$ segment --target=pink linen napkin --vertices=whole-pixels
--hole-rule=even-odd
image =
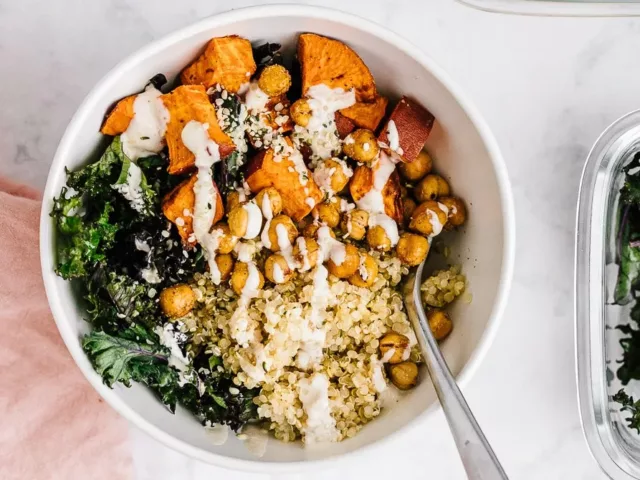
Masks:
[[[74,363],[59,334],[49,310],[41,278],[38,242],[38,227],[40,207],[39,194],[28,187],[17,185],[0,178],[0,480],[62,479],[69,480],[78,479],[115,480],[132,478],[131,460],[127,443],[127,424],[94,391]]]

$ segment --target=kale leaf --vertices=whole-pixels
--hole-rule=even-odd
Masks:
[[[64,190],[59,199],[55,200],[52,215],[56,218],[59,229],[63,235],[58,250],[59,262],[55,272],[65,279],[80,278],[88,276],[95,268],[106,261],[106,252],[113,244],[120,226],[110,222],[110,215],[113,211],[112,205],[108,202],[103,205],[102,210],[98,217],[92,220],[84,219],[76,213],[72,214],[69,209],[79,208],[76,201],[77,197],[73,197],[69,199],[64,199]]]
[[[107,148],[102,156],[97,162],[89,164],[82,168],[74,172],[67,172],[67,186],[76,191],[81,192],[89,201],[99,199],[103,199],[111,197],[113,192],[111,185],[115,183],[120,175],[123,159],[126,157],[123,151],[122,144],[118,135]]]
[[[146,178],[141,168],[127,157],[122,154],[122,163],[120,175],[112,187],[119,192],[126,198],[125,194],[133,198],[127,198],[131,202],[130,206],[135,210],[144,216],[151,216],[155,211],[154,207],[157,203],[158,193],[148,185]],[[137,179],[133,188],[137,191],[132,191],[130,184],[134,182],[132,179]]]
[[[614,294],[614,301],[618,304],[623,305],[628,303],[632,300],[631,295],[631,291],[638,282],[640,275],[640,246],[635,242],[638,232],[636,229],[637,211],[630,206],[626,206],[622,212],[620,223],[620,228],[618,240],[619,270],[617,282]]]
[[[613,401],[618,403],[621,405],[620,410],[630,412],[631,416],[626,418],[629,428],[635,429],[640,434],[640,401],[635,401],[633,397],[629,396],[622,388],[612,398]]]
[[[153,390],[173,413],[179,402],[204,423],[224,423],[237,431],[244,423],[256,417],[256,407],[252,400],[259,391],[234,387],[231,377],[226,372],[215,369],[211,371],[203,369],[204,379],[194,371],[189,374],[189,382],[182,381],[179,374],[170,364],[170,351],[160,344],[157,335],[139,326],[124,331],[118,337],[94,330],[83,338],[83,348],[97,372],[102,376],[105,384],[111,387],[118,381],[129,388],[131,381],[143,383]],[[202,355],[193,365],[203,362],[211,363]]]
[[[266,42],[264,43],[252,48],[253,52],[253,56],[259,68],[263,68],[267,66],[276,64],[283,65],[283,57],[281,51],[281,44]]]

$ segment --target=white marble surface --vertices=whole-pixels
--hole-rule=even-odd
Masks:
[[[604,477],[589,454],[579,424],[575,383],[572,303],[574,214],[581,167],[592,142],[611,121],[640,105],[639,20],[627,19],[561,19],[506,16],[473,11],[450,0],[411,1],[407,0],[330,1],[314,2],[354,12],[390,27],[420,46],[444,67],[477,104],[498,139],[508,167],[515,195],[518,243],[514,284],[503,324],[491,351],[464,393],[512,479],[594,479]],[[122,57],[151,40],[195,20],[229,8],[250,5],[251,1],[181,0],[114,0],[92,1],[0,0],[0,173],[42,188],[55,147],[72,113],[93,84]],[[441,413],[399,440],[383,459],[379,455],[343,468],[305,475],[305,479],[344,478],[366,472],[371,479],[416,478],[457,479],[465,477]],[[132,431],[132,447],[138,479],[159,480],[221,478],[232,480],[268,478],[262,475],[227,472],[190,460],[157,444],[138,431]]]

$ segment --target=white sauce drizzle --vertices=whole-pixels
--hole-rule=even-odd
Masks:
[[[310,260],[308,255],[309,253],[307,247],[306,240],[302,235],[296,239],[296,243],[302,258],[302,263],[299,269],[301,272],[305,272],[311,269]]]
[[[297,263],[294,258],[292,249],[292,245],[289,239],[288,232],[285,226],[281,223],[276,225],[276,232],[278,245],[280,249],[280,253],[284,258],[288,265],[291,270],[295,270],[297,266]]]
[[[369,215],[369,219],[368,224],[369,227],[379,226],[384,229],[386,235],[391,242],[391,246],[395,246],[399,240],[399,236],[398,227],[395,221],[390,217],[383,213],[374,213]]]
[[[346,249],[345,245],[332,237],[330,233],[331,231],[328,226],[321,226],[317,232],[319,248],[321,256],[318,260],[318,264],[329,259],[336,265],[338,266],[343,264],[346,258]]]
[[[142,171],[133,161],[129,161],[127,166],[126,181],[123,183],[118,183],[111,185],[112,188],[120,193],[130,204],[133,209],[139,212],[143,212],[145,205],[141,184],[142,180]]]
[[[374,167],[373,183],[372,187],[360,200],[356,201],[358,207],[371,213],[384,213],[384,201],[382,192],[387,182],[395,169],[395,163],[393,159],[381,151],[379,159],[377,163]]]
[[[212,177],[212,166],[220,160],[219,148],[217,144],[209,138],[208,131],[209,125],[192,120],[182,129],[181,138],[184,144],[195,156],[195,163],[197,170],[197,179],[194,186],[195,202],[193,217],[193,228],[195,237],[202,247],[208,263],[213,282],[217,285],[220,283],[220,273],[215,260],[215,256],[219,243],[219,239],[222,234],[220,230],[210,233],[216,211],[217,194]]]
[[[372,382],[375,389],[377,393],[381,393],[386,390],[387,384],[383,372],[383,361],[379,360],[376,355],[371,355],[370,360],[372,371]]]
[[[335,112],[341,109],[349,107],[355,103],[355,94],[353,90],[346,92],[340,88],[332,89],[322,83],[309,88],[307,92],[307,101],[312,113],[310,120],[306,128],[296,126],[294,138],[310,146],[313,156],[317,158],[330,158],[334,152],[340,151],[340,142],[335,123]]]
[[[260,230],[262,226],[262,213],[259,207],[253,202],[245,203],[242,208],[247,212],[248,219],[246,232],[243,238],[246,239],[252,239],[256,237],[260,234]]]
[[[278,263],[276,261],[273,266],[273,277],[275,281],[275,282],[279,284],[284,283],[285,279],[284,273],[282,269]]]
[[[389,143],[389,148],[394,151],[400,155],[404,153],[402,148],[400,147],[400,143],[399,136],[394,120],[389,120],[387,127],[387,136]]]
[[[121,136],[123,150],[127,157],[133,161],[160,152],[164,146],[164,138],[170,115],[161,99],[162,92],[149,84],[144,91],[136,96],[133,106],[134,115],[127,129]]]
[[[245,100],[245,105],[247,109],[251,114],[255,115],[262,112],[266,111],[266,106],[269,101],[269,96],[259,88],[257,81],[252,81],[246,93]]]
[[[187,383],[193,379],[193,372],[189,373],[190,367],[188,358],[183,354],[174,331],[174,325],[170,323],[166,323],[164,327],[158,326],[154,328],[154,332],[158,335],[160,343],[170,350],[170,356],[167,363],[178,371],[180,385]]]
[[[337,441],[339,434],[336,427],[335,419],[331,416],[328,393],[329,381],[327,377],[321,373],[316,373],[307,379],[303,379],[299,384],[299,396],[307,417],[306,421],[303,427],[304,440],[306,444],[310,444]]]

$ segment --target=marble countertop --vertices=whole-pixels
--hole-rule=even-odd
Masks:
[[[519,17],[478,12],[449,0],[412,1],[406,0],[328,1],[307,2],[349,10],[385,25],[420,46],[447,70],[476,104],[497,137],[506,161],[514,191],[517,221],[517,246],[515,276],[509,304],[493,347],[464,392],[511,479],[595,479],[604,477],[587,450],[579,422],[574,370],[573,293],[574,216],[581,170],[590,146],[609,123],[640,105],[640,63],[636,60],[640,45],[640,23],[635,19],[559,18]],[[256,4],[250,1],[223,2],[212,0],[105,0],[100,2],[24,0],[0,3],[0,69],[3,81],[0,91],[0,173],[43,188],[51,158],[68,120],[92,85],[121,58],[151,40],[195,20],[230,8]],[[465,476],[441,412],[397,441],[385,457],[306,475],[305,479],[340,478],[366,473],[370,479],[409,478],[461,479]],[[190,460],[160,445],[134,429],[131,434],[137,479],[264,479],[268,476],[227,472]]]

